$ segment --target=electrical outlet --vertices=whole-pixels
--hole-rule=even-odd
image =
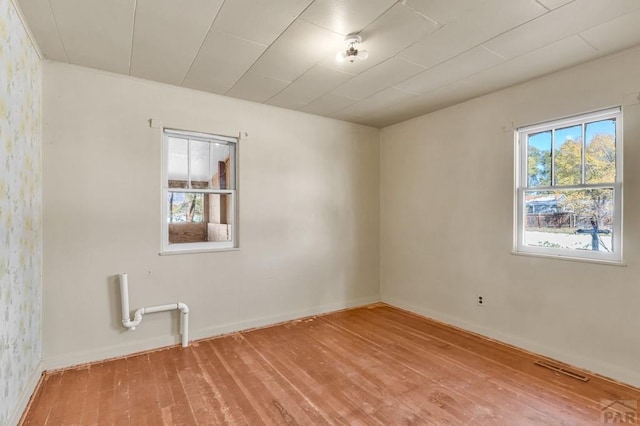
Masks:
[[[478,296],[477,301],[477,305],[481,307],[484,306],[485,301],[483,297],[484,296]]]

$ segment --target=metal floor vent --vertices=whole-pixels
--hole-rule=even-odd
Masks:
[[[574,371],[569,370],[560,366],[541,360],[536,360],[534,364],[554,371],[568,376],[584,382],[589,382],[590,378],[584,375]]]

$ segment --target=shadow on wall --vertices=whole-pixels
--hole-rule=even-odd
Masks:
[[[120,333],[124,333],[128,331],[122,324],[121,296],[120,293],[120,279],[119,275],[112,275],[107,277],[107,280],[109,299],[111,323],[111,328],[120,332]]]

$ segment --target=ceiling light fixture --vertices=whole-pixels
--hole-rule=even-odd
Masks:
[[[346,50],[340,51],[336,56],[337,60],[341,62],[348,60],[349,62],[353,63],[356,59],[363,60],[367,59],[368,55],[368,51],[364,50],[358,50],[358,46],[362,40],[361,35],[353,33],[346,36],[345,39]]]

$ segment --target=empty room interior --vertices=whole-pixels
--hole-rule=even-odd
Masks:
[[[406,424],[503,425],[640,423],[640,145],[640,1],[633,0],[0,0],[0,425]]]

